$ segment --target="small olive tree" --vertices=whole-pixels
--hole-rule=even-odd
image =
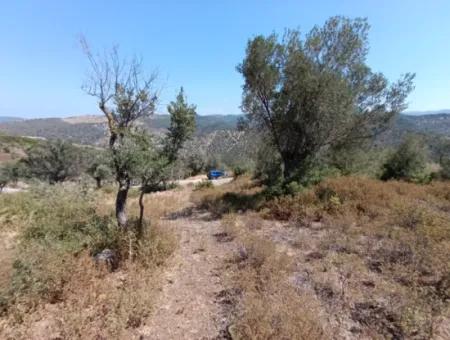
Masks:
[[[134,163],[134,171],[133,175],[140,180],[140,193],[138,201],[140,211],[137,225],[138,233],[141,234],[143,229],[144,215],[144,198],[145,194],[161,191],[166,189],[166,184],[169,178],[169,169],[170,163],[169,159],[165,154],[160,140],[159,143],[155,137],[150,135],[146,131],[141,131],[134,136],[135,142],[133,153]]]
[[[60,140],[54,140],[47,143],[41,143],[31,148],[26,151],[26,157],[23,162],[26,166],[27,170],[29,176],[48,181],[51,185],[60,182],[76,177],[80,174],[82,165],[81,150],[77,148],[68,142]]]
[[[170,177],[170,167],[174,165],[178,157],[178,152],[186,141],[191,138],[195,130],[195,126],[196,106],[188,104],[183,88],[181,88],[176,100],[170,103],[167,108],[170,115],[170,124],[168,132],[162,141],[156,141],[155,138],[142,131],[135,135],[135,150],[132,163],[134,164],[135,172],[141,183],[139,201],[140,211],[138,225],[138,230],[142,232],[144,211],[144,195],[153,192],[165,189],[167,182]]]
[[[100,55],[93,54],[85,39],[81,39],[81,44],[90,64],[90,73],[83,87],[86,93],[96,98],[100,109],[107,119],[109,135],[109,147],[112,154],[113,166],[118,186],[115,208],[118,225],[122,228],[127,228],[126,204],[131,181],[131,165],[119,157],[121,150],[127,143],[126,139],[138,119],[150,116],[154,113],[158,96],[154,88],[157,74],[146,75],[143,69],[142,62],[136,58],[129,60],[120,58],[117,48],[113,48],[110,52]]]
[[[87,173],[96,181],[97,189],[103,188],[102,187],[103,181],[111,177],[112,175],[111,165],[108,161],[105,156],[99,156],[91,163],[87,170]]]
[[[413,86],[414,74],[406,74],[393,84],[389,84],[386,78],[380,73],[373,72],[366,63],[369,45],[368,40],[369,26],[366,19],[358,18],[354,20],[342,17],[332,17],[321,27],[315,27],[303,38],[297,30],[288,31],[282,40],[275,34],[267,36],[257,36],[248,42],[245,59],[237,68],[244,78],[242,109],[251,125],[269,134],[271,141],[281,158],[284,178],[287,179],[304,174],[308,164],[314,157],[342,143],[357,143],[373,137],[386,129],[393,118],[406,107],[405,101]]]
[[[7,166],[3,165],[4,166],[0,167],[0,193],[2,193],[4,188],[5,187],[7,186],[10,181],[11,183],[12,177],[11,179],[11,174]]]

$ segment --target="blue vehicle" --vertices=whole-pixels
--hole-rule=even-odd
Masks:
[[[211,180],[218,179],[218,178],[226,176],[226,173],[224,171],[220,170],[219,170],[213,169],[215,170],[210,170],[207,175],[208,179]]]

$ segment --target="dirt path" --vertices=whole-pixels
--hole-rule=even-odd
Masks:
[[[172,220],[166,220],[165,223],[172,227],[179,236],[179,246],[168,264],[161,293],[158,300],[155,304],[158,308],[140,332],[145,339],[223,339],[227,323],[218,296],[223,289],[221,268],[224,260],[232,250],[233,244],[229,242],[217,242],[217,235],[223,231],[219,221],[208,221],[208,215],[195,212],[189,217],[183,217]]]
[[[206,175],[199,175],[197,176],[192,177],[185,179],[176,181],[177,185],[183,186],[194,185],[204,181],[207,181],[208,179]],[[217,179],[211,181],[211,183],[215,186],[219,186],[224,184],[229,183],[233,180],[233,177],[225,177]]]

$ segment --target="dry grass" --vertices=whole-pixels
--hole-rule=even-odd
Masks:
[[[261,214],[265,219],[285,220],[290,228],[298,229],[298,236],[290,244],[295,250],[299,263],[297,270],[305,278],[302,287],[310,287],[321,300],[330,315],[342,329],[346,328],[353,337],[374,337],[422,339],[435,337],[442,333],[442,325],[450,321],[450,260],[450,183],[438,182],[426,186],[393,181],[388,183],[362,178],[344,177],[328,180],[299,195],[280,198],[269,202]],[[280,230],[279,234],[287,234],[287,230]]]
[[[320,316],[318,300],[299,291],[290,283],[289,276],[293,266],[292,260],[284,254],[277,251],[273,242],[254,235],[238,224],[233,216],[229,215],[224,218],[223,223],[225,233],[237,240],[240,245],[238,251],[231,260],[231,268],[233,272],[230,280],[231,290],[230,299],[234,299],[235,307],[233,311],[232,323],[228,331],[234,339],[330,339],[330,332],[324,328],[325,323]]]
[[[22,339],[73,338],[117,339],[135,337],[137,328],[141,326],[154,307],[155,296],[160,286],[159,278],[166,260],[176,247],[177,241],[172,233],[163,226],[160,217],[183,204],[181,198],[161,196],[157,197],[149,196],[146,200],[147,206],[146,217],[152,217],[151,225],[140,240],[133,239],[133,262],[128,258],[131,233],[119,233],[115,227],[111,209],[114,201],[111,194],[100,192],[93,194],[79,192],[73,187],[54,187],[43,192],[39,191],[2,197],[0,217],[3,232],[10,230],[17,233],[19,242],[13,254],[13,267],[1,268],[9,273],[11,278],[1,291],[2,315],[0,322],[0,338]],[[104,248],[111,248],[117,251],[121,260],[118,269],[112,273],[95,265],[91,255]],[[130,203],[131,217],[136,211],[135,203],[133,198]]]
[[[264,202],[264,197],[262,193],[262,188],[257,185],[249,176],[240,176],[230,183],[225,185],[212,187],[201,187],[194,191],[191,197],[191,199],[198,208],[207,210],[215,217],[221,217],[222,215],[234,212],[242,212],[247,210],[259,208]]]
[[[234,279],[240,295],[236,330],[244,338],[302,338],[301,331],[292,331],[301,322],[292,311],[297,309],[304,320],[309,320],[311,315],[321,315],[318,328],[312,325],[314,332],[320,329],[319,335],[331,330],[336,338],[378,338],[409,339],[450,338],[450,182],[442,182],[420,185],[395,181],[385,182],[360,177],[341,177],[327,180],[297,195],[278,198],[257,205],[257,210],[224,218],[225,235],[238,240],[243,244]],[[222,213],[239,209],[223,209],[224,198],[232,188],[207,191],[198,202],[208,209]],[[235,197],[248,191],[258,192],[258,188],[241,185],[235,185]],[[279,262],[281,252],[290,257],[292,263],[287,266]],[[282,331],[272,322],[281,316],[285,320]]]

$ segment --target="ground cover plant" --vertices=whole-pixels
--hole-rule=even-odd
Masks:
[[[238,292],[231,295],[237,296],[236,329],[250,338],[265,338],[295,329],[298,318],[308,319],[309,312],[315,315],[327,315],[320,324],[320,332],[330,330],[339,337],[360,338],[430,339],[445,336],[450,315],[450,263],[448,259],[450,248],[450,187],[448,182],[435,182],[425,185],[395,181],[384,182],[379,180],[352,176],[328,179],[300,193],[268,200],[259,210],[225,218],[226,230],[240,241],[242,245],[236,256],[240,264],[235,268]],[[271,288],[271,281],[276,281],[277,291],[270,294],[270,301],[264,308],[266,290]],[[307,301],[301,306],[289,309],[296,301]],[[277,262],[282,255],[286,256],[284,264]],[[277,325],[276,319],[281,318],[282,331]],[[304,330],[309,330],[312,324],[308,322]],[[281,296],[291,296],[287,300]]]

